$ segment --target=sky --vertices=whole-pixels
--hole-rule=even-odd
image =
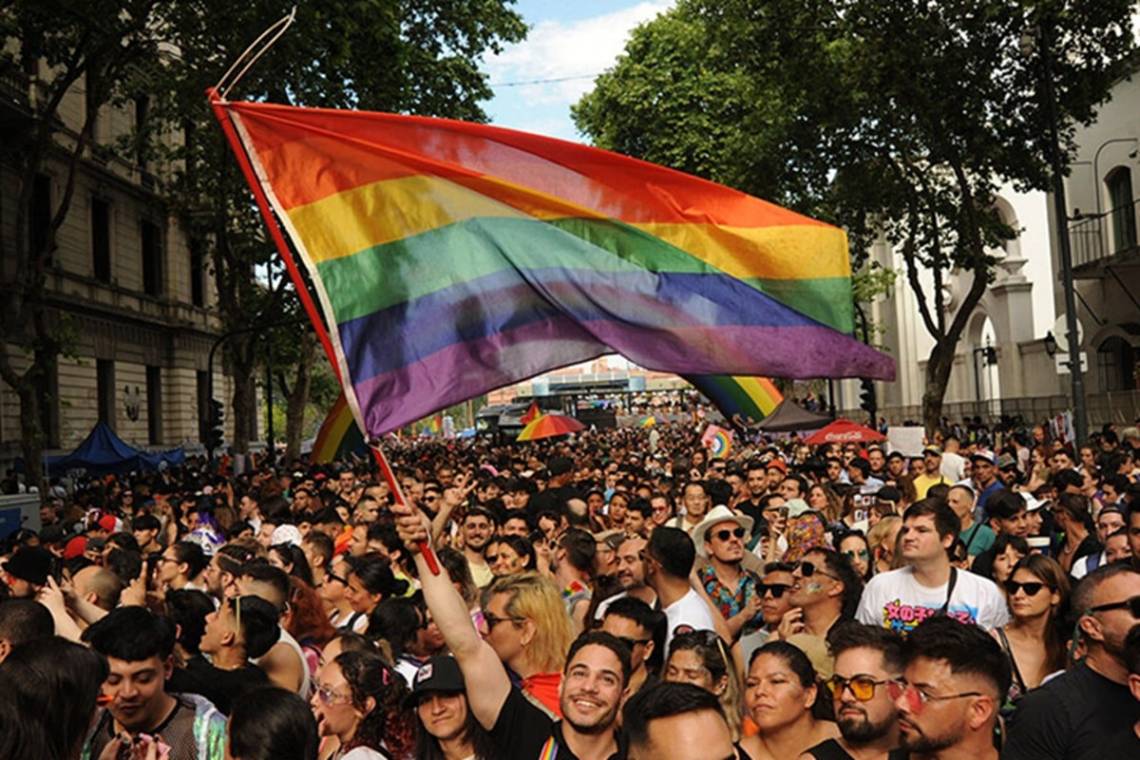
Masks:
[[[515,6],[530,29],[526,41],[507,47],[500,55],[487,58],[484,67],[496,96],[483,106],[494,124],[535,133],[583,142],[570,117],[570,106],[593,87],[593,78],[614,64],[634,26],[653,18],[672,4],[672,0],[520,0]]]

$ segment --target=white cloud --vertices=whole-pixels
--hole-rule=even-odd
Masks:
[[[529,103],[568,104],[575,102],[593,87],[593,77],[612,65],[623,50],[630,31],[636,26],[651,19],[672,5],[672,0],[648,0],[615,12],[571,22],[545,21],[532,28],[525,41],[507,48],[500,55],[489,58],[485,64],[493,85],[497,83],[582,77],[564,81],[497,89],[499,95],[504,95],[507,89],[517,90],[511,95]]]

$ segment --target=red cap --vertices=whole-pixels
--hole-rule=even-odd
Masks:
[[[86,538],[83,536],[78,536],[69,540],[66,545],[63,556],[64,560],[69,560],[83,555],[86,549]]]
[[[109,533],[115,532],[116,526],[116,518],[112,515],[104,515],[98,522],[98,526]]]
[[[765,469],[776,469],[782,473],[787,474],[787,463],[782,459],[776,458],[768,462]]]

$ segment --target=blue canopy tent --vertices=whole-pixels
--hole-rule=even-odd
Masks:
[[[157,470],[163,461],[170,466],[183,464],[186,454],[181,448],[155,453],[151,453],[133,448],[116,435],[104,422],[99,422],[81,444],[72,453],[46,458],[48,475],[59,475],[71,470],[82,469],[90,474],[123,473],[134,471]]]

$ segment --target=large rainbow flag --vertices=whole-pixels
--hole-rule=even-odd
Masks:
[[[398,115],[249,103],[215,102],[231,120],[261,188],[306,266],[320,302],[350,406],[370,436],[377,436],[454,403],[561,366],[616,352],[649,369],[685,374],[894,378],[893,360],[843,334],[851,322],[850,269],[845,235],[841,230],[719,185],[655,165],[577,144],[480,124]]]
[[[711,401],[730,422],[735,415],[739,415],[746,420],[757,422],[768,416],[784,398],[771,380],[761,377],[718,375],[707,375],[703,376],[688,376],[684,378]]]

